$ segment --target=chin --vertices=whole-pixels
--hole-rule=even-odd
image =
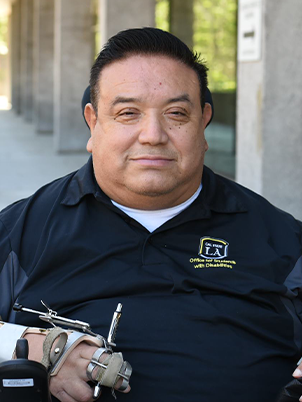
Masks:
[[[157,182],[157,185],[148,185],[144,184],[140,186],[136,185],[131,186],[127,186],[128,190],[139,195],[149,197],[157,197],[170,193],[176,187],[170,185],[170,186],[166,184],[159,185]]]

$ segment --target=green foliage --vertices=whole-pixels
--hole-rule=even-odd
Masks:
[[[236,89],[236,70],[237,38],[237,0],[194,0],[194,35],[193,39],[194,45],[194,51],[200,54],[202,59],[206,60],[209,71],[209,86],[212,91],[222,92],[233,91]],[[156,5],[156,27],[169,31],[169,0],[157,0]]]
[[[237,0],[195,0],[194,5],[194,14],[195,18],[194,27],[194,50],[201,54],[202,58],[206,59],[209,69],[209,87],[214,91],[226,91],[235,90],[236,86],[236,63],[237,41]]]
[[[155,19],[155,23],[156,27],[166,31],[169,31],[169,0],[156,0]]]
[[[6,45],[7,47],[8,37],[8,20],[7,16],[0,16],[0,45]]]
[[[99,13],[100,9],[99,4],[99,0],[93,0],[92,3],[93,28],[92,26],[93,33],[94,47],[94,52],[92,60],[92,64],[94,61],[97,57],[101,49],[101,42],[100,23],[100,17]]]

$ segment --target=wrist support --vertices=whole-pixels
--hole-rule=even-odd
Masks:
[[[30,327],[7,323],[0,321],[0,363],[4,361],[13,359],[14,357],[17,340],[23,337],[27,334],[39,334],[45,337],[43,345],[43,357],[41,363],[49,370],[50,376],[56,376],[69,355],[82,341],[98,348],[87,367],[87,374],[89,379],[101,386],[101,385],[112,388],[115,386],[119,378],[123,378],[123,382],[119,390],[125,390],[129,384],[129,380],[132,370],[130,364],[124,361],[121,353],[114,353],[109,348],[108,350],[103,337],[97,337],[75,331],[65,330],[59,327],[55,327],[50,329],[45,329]],[[104,361],[100,364],[99,359],[102,353],[109,354]]]
[[[24,337],[25,333],[39,334],[46,335],[47,331],[48,330],[31,327],[27,327],[15,324],[6,323],[0,320],[0,363],[4,361],[10,360],[14,358],[15,351],[16,345],[18,339]]]

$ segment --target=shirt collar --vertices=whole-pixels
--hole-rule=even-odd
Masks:
[[[202,180],[204,189],[200,195],[203,199],[203,203],[207,205],[211,211],[221,213],[231,213],[244,212],[248,211],[248,209],[239,190],[238,184],[232,181],[214,173],[212,170],[204,166],[203,175]]]
[[[214,212],[223,213],[230,213],[243,212],[247,211],[242,198],[238,193],[237,184],[231,181],[213,173],[210,169],[205,166],[204,168],[202,181],[203,185],[203,189],[194,204],[200,202],[208,209]],[[88,162],[74,174],[66,190],[65,196],[60,204],[71,206],[78,204],[82,198],[90,194],[94,196],[99,201],[112,205],[109,198],[101,189],[97,183],[93,171],[92,156],[90,156]]]
[[[61,202],[62,205],[72,206],[78,204],[81,200],[84,197],[91,194],[97,199],[103,198],[110,202],[109,198],[104,194],[98,185],[94,175],[92,160],[92,155],[90,157],[86,164],[75,173],[71,179],[68,186],[66,190],[65,196]]]

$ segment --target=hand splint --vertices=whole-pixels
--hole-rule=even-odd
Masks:
[[[51,310],[44,302],[41,303],[47,308],[47,312],[42,312],[26,308],[18,304],[14,305],[14,310],[38,314],[40,319],[51,324],[53,328],[49,329],[31,328],[0,322],[0,338],[2,338],[10,339],[10,343],[16,344],[17,339],[29,333],[38,333],[46,336],[43,345],[43,357],[41,362],[47,369],[51,377],[55,376],[58,372],[73,349],[81,342],[85,342],[98,348],[87,367],[87,375],[90,381],[96,384],[94,391],[94,399],[98,398],[102,386],[110,387],[114,397],[114,388],[119,379],[123,379],[119,390],[122,391],[128,387],[132,369],[129,363],[123,360],[122,354],[114,352],[112,348],[117,345],[114,342],[117,329],[121,316],[122,305],[118,304],[117,310],[114,313],[107,339],[100,335],[93,332],[88,323],[59,316],[56,311]],[[10,348],[10,357],[6,356],[0,357],[0,362],[14,357],[14,353]],[[103,362],[98,362],[103,353],[108,354]],[[68,328],[67,330],[55,325],[59,324]],[[80,331],[76,331],[72,328],[74,328]]]

